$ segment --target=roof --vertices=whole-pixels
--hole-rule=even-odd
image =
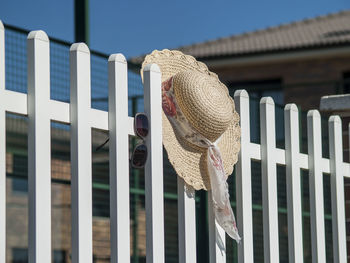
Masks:
[[[311,48],[319,48],[331,46],[342,46],[350,44],[350,10],[346,10],[337,13],[320,16],[314,18],[268,28],[264,29],[204,42],[177,48],[186,54],[194,55],[197,59],[207,59],[220,57],[250,55],[258,53],[285,51]],[[144,56],[131,59],[134,63],[142,63]]]

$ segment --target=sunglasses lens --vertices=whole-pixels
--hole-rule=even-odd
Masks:
[[[146,115],[144,114],[137,114],[135,117],[135,129],[138,136],[144,138],[148,135],[148,129],[149,131],[148,123],[148,119]]]
[[[135,168],[140,168],[144,167],[145,164],[147,159],[147,149],[146,145],[142,144],[135,147],[132,158],[132,166]]]

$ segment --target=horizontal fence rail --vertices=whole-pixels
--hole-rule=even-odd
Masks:
[[[111,192],[111,238],[112,262],[130,262],[129,181],[128,135],[135,136],[132,117],[128,117],[127,98],[127,69],[126,60],[122,54],[111,55],[109,62],[109,112],[92,109],[90,103],[90,51],[84,43],[73,44],[70,51],[71,79],[71,104],[50,99],[49,40],[44,31],[34,31],[28,34],[28,95],[11,91],[5,89],[5,53],[4,28],[0,22],[0,126],[1,132],[0,163],[0,197],[0,263],[6,263],[6,189],[5,123],[5,111],[29,117],[28,150],[31,156],[29,160],[29,262],[44,263],[51,262],[51,217],[50,146],[50,120],[71,125],[72,199],[72,262],[92,262],[92,208],[91,153],[91,127],[110,132],[111,140],[110,166]],[[150,225],[146,228],[149,246],[147,255],[151,255],[151,250],[156,250],[148,262],[164,262],[164,231],[160,231],[163,223],[163,210],[158,208],[162,205],[163,193],[161,177],[162,165],[161,129],[154,129],[153,135],[146,137],[147,146],[153,149],[154,157],[148,157],[145,175],[151,183],[146,185],[146,195],[155,197],[146,201],[146,205],[153,207],[153,213],[147,211]],[[160,71],[155,65],[145,70],[145,84],[146,90],[152,89],[145,100],[146,114],[154,116],[149,121],[156,127],[161,127]]]
[[[109,132],[110,140],[109,155],[111,262],[130,262],[130,217],[129,154],[128,135],[135,136],[132,117],[128,117],[128,78],[126,58],[120,54],[112,54],[108,60],[108,112],[91,108],[90,49],[83,43],[72,44],[70,51],[70,103],[50,99],[49,39],[44,31],[31,31],[27,37],[28,75],[28,94],[5,90],[5,39],[4,28],[0,20],[0,263],[6,263],[6,139],[5,112],[28,116],[29,190],[29,263],[51,263],[51,232],[50,121],[70,124],[71,128],[72,259],[74,263],[92,263],[92,213],[91,128]],[[278,208],[277,199],[277,165],[286,166],[289,262],[303,262],[303,238],[300,169],[309,170],[311,237],[313,262],[326,262],[323,192],[323,172],[331,175],[333,251],[334,262],[347,262],[345,226],[344,176],[350,178],[350,164],[343,161],[342,152],[341,119],[333,115],[329,120],[329,158],[322,158],[320,113],[315,110],[309,112],[307,118],[308,144],[308,154],[300,153],[299,114],[295,104],[287,104],[284,111],[285,131],[285,149],[276,148],[275,107],[272,97],[263,98],[260,103],[260,124],[261,144],[251,142],[249,94],[244,90],[237,90],[234,95],[236,109],[240,114],[241,136],[241,149],[236,167],[236,211],[238,228],[243,241],[237,245],[239,262],[254,262],[251,165],[251,160],[261,161],[262,188],[263,202],[264,262],[279,262]],[[150,122],[150,131],[145,141],[149,154],[145,169],[146,223],[146,262],[165,262],[163,167],[161,99],[161,73],[157,65],[148,65],[144,72],[144,108]],[[178,234],[180,262],[196,262],[196,207],[194,190],[184,184],[182,179],[178,177]],[[209,200],[209,263],[226,262],[225,232],[216,224]]]
[[[251,232],[251,208],[243,200],[251,200],[250,182],[242,183],[244,176],[250,176],[250,160],[257,160],[262,162],[262,176],[264,176],[262,188],[267,187],[263,206],[264,216],[264,248],[265,262],[278,262],[278,244],[274,243],[278,240],[278,222],[276,222],[277,210],[276,200],[277,196],[275,179],[270,187],[264,180],[270,180],[276,176],[275,164],[286,165],[287,175],[287,188],[289,255],[289,262],[303,262],[300,180],[300,169],[308,169],[310,180],[310,196],[312,251],[312,262],[326,262],[326,258],[323,198],[323,188],[322,173],[331,173],[332,191],[333,247],[334,262],[346,262],[347,256],[346,245],[344,187],[343,183],[344,177],[350,177],[350,164],[342,161],[341,121],[339,117],[332,116],[329,120],[330,140],[330,159],[322,158],[321,125],[320,113],[316,110],[308,111],[308,139],[309,155],[299,152],[298,128],[299,124],[296,104],[288,104],[285,108],[285,128],[286,150],[277,148],[274,144],[274,125],[275,121],[272,117],[272,108],[273,102],[271,98],[262,98],[260,103],[261,125],[261,132],[262,136],[261,145],[249,142],[249,131],[245,132],[249,126],[249,95],[243,90],[239,90],[234,93],[237,110],[240,114],[242,130],[241,149],[236,174],[238,227],[243,230],[243,244],[238,247],[239,262],[253,262],[253,240]],[[273,162],[271,171],[266,172],[266,163],[269,159]],[[268,230],[268,223],[274,221],[273,229]],[[274,215],[264,215],[272,208]],[[269,139],[271,146],[265,145]],[[268,195],[270,191],[274,192],[273,196]],[[272,241],[271,235],[276,235]],[[248,224],[248,229],[243,225]],[[268,132],[263,129],[269,128]],[[333,130],[337,130],[337,135]],[[249,208],[249,212],[244,211]],[[245,250],[249,246],[249,251]],[[270,138],[266,137],[268,133]],[[247,214],[246,218],[242,217]]]

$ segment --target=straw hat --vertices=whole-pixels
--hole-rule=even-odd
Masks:
[[[225,172],[228,177],[233,171],[233,167],[237,160],[237,156],[240,149],[240,138],[239,115],[235,110],[234,101],[230,96],[227,87],[220,81],[215,73],[210,72],[205,64],[197,61],[193,56],[185,55],[179,51],[172,51],[165,49],[161,51],[156,50],[146,56],[141,69],[141,75],[143,80],[143,70],[146,65],[154,63],[159,66],[162,74],[162,82],[173,76],[173,87],[176,100],[181,110],[194,129],[212,142],[216,141],[222,156]],[[188,142],[185,138],[181,138],[178,132],[174,129],[164,113],[162,111],[163,139],[163,143],[168,155],[169,161],[173,166],[178,175],[184,179],[187,184],[197,190],[201,189],[210,190],[210,180],[207,165],[207,149],[199,147]]]

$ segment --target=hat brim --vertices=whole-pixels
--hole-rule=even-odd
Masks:
[[[167,152],[169,160],[178,175],[184,179],[187,184],[198,190],[203,189],[210,190],[210,181],[207,168],[207,149],[198,147],[181,138],[173,127],[164,113],[162,111],[163,140],[163,144]],[[209,71],[205,64],[197,61],[193,56],[185,55],[179,51],[171,51],[166,49],[161,51],[156,50],[146,57],[142,65],[141,73],[142,77],[143,68],[148,64],[156,63],[159,66],[162,74],[162,82],[173,76],[179,72],[186,70],[193,70],[210,75],[218,79],[217,75]],[[222,157],[226,175],[229,176],[233,171],[233,167],[237,160],[238,153],[240,149],[240,137],[239,116],[235,111],[234,117],[227,130],[223,133],[219,140],[218,144]]]

